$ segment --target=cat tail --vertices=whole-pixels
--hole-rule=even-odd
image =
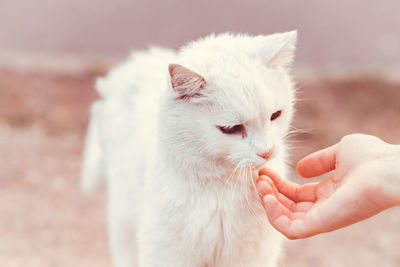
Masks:
[[[101,179],[102,168],[103,164],[102,153],[102,148],[100,138],[100,125],[99,121],[100,111],[102,107],[102,100],[99,100],[92,104],[90,121],[88,126],[83,153],[83,161],[81,169],[80,185],[81,191],[85,194],[90,194],[96,189],[97,185]]]

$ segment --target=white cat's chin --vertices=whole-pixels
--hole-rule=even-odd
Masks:
[[[276,169],[277,167],[277,165],[279,165],[283,159],[279,157],[275,156],[270,158],[266,160],[264,160],[256,161],[253,166],[253,170],[257,173],[263,168],[267,168]],[[276,163],[279,162],[279,164]]]

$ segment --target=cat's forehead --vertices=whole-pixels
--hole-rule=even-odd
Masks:
[[[221,73],[209,76],[214,101],[218,103],[224,113],[219,115],[228,117],[227,119],[246,121],[256,120],[261,117],[266,116],[278,109],[282,109],[291,104],[293,96],[290,79],[284,74],[278,71],[270,70],[258,65],[258,68],[251,68],[227,75],[227,73]]]
[[[222,34],[217,36],[210,36],[189,44],[180,51],[177,59],[177,63],[187,67],[204,78],[207,84],[206,88],[208,97],[218,106],[217,112],[222,112],[217,116],[225,116],[227,120],[246,121],[254,120],[291,104],[293,100],[293,90],[289,74],[282,68],[277,69],[270,66],[271,54],[276,56],[277,48],[281,49],[283,45],[278,45],[277,35],[269,37],[262,36],[254,37],[243,35]]]

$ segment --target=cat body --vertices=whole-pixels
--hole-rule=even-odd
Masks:
[[[292,60],[296,38],[296,31],[266,36],[252,36],[226,34],[211,36],[189,44],[178,51],[152,47],[149,51],[134,53],[128,61],[113,70],[104,78],[98,80],[97,88],[102,98],[93,105],[91,119],[87,136],[82,173],[82,187],[87,190],[93,188],[101,172],[107,179],[107,212],[110,249],[115,267],[137,266],[141,267],[160,266],[189,267],[240,266],[276,266],[281,250],[281,235],[269,225],[254,184],[260,166],[269,166],[282,175],[286,174],[286,147],[284,140],[293,114],[294,88],[287,69]]]

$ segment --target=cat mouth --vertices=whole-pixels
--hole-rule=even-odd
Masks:
[[[270,162],[274,159],[276,154],[276,150],[274,149],[270,155],[265,159],[261,159],[258,161],[254,163],[254,169],[258,170],[265,166],[268,166]]]
[[[265,167],[267,165],[268,161],[267,160],[263,160],[265,161],[258,163],[254,165],[254,169],[257,171],[263,167]]]

